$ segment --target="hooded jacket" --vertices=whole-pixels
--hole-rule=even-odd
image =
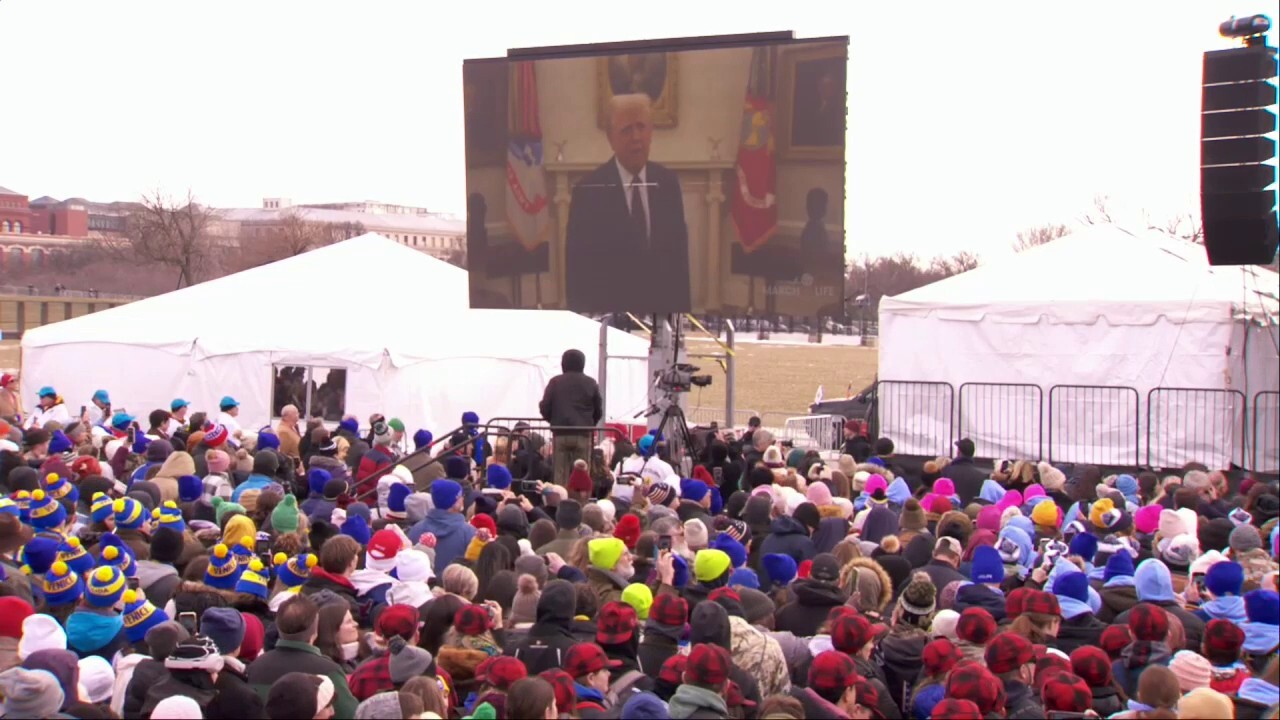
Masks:
[[[1184,609],[1175,596],[1170,572],[1167,566],[1158,559],[1148,559],[1139,564],[1134,575],[1136,592],[1139,602],[1149,602],[1158,606],[1177,617],[1182,622],[1186,637],[1186,648],[1201,648],[1206,623],[1193,613]],[[1127,624],[1130,610],[1117,615],[1111,624]]]
[[[772,554],[784,554],[793,558],[797,564],[812,558],[817,554],[815,545],[810,537],[807,526],[790,516],[780,516],[771,521],[769,533],[760,544],[759,558]],[[761,584],[761,590],[767,593],[773,585],[766,574],[762,572],[762,568],[757,568]]]
[[[998,623],[1007,618],[1006,601],[1004,594],[997,590],[982,584],[970,583],[961,586],[957,591],[952,609],[959,613],[971,607],[979,607],[987,610]]]
[[[766,633],[754,627],[744,619],[730,614],[731,652],[734,663],[758,680],[762,696],[767,697],[774,694],[787,692],[791,685],[788,666],[779,643]]]
[[[728,708],[723,696],[713,691],[695,685],[683,684],[678,687],[668,703],[670,717],[682,720],[688,718],[717,718],[722,719],[728,717]]]
[[[424,533],[431,532],[436,538],[435,556],[433,566],[443,571],[447,566],[463,557],[467,547],[475,535],[476,529],[466,522],[462,514],[452,512],[448,509],[432,508],[424,519],[409,529],[407,534],[411,542],[416,544]]]
[[[185,452],[173,452],[166,458],[157,474],[151,480],[161,492],[162,501],[179,502],[178,479],[185,475],[196,475],[196,469],[195,462],[191,455]]]
[[[812,637],[825,621],[831,608],[843,605],[849,599],[842,589],[833,584],[808,579],[794,581],[790,588],[796,599],[775,613],[776,629],[780,631],[788,631],[799,637]]]
[[[1104,585],[1099,591],[1102,602],[1102,606],[1096,615],[1102,623],[1112,623],[1116,617],[1138,604],[1136,588],[1130,585],[1121,585],[1108,587]]]
[[[1107,625],[1091,614],[1086,613],[1069,619],[1062,619],[1057,636],[1056,647],[1063,652],[1068,654],[1081,647],[1098,644],[1102,632],[1106,629]]]
[[[574,587],[566,581],[552,580],[544,587],[537,604],[535,621],[522,641],[507,645],[505,654],[516,658],[524,663],[530,675],[535,675],[547,669],[562,667],[564,657],[576,640],[571,631],[571,623],[575,602]]]
[[[879,643],[885,677],[885,684],[889,691],[890,699],[900,707],[906,705],[910,698],[912,689],[921,672],[923,649],[930,639],[929,633],[907,624],[900,623],[891,628]]]
[[[146,595],[148,600],[158,608],[163,608],[171,597],[174,591],[181,582],[181,578],[174,566],[148,560],[137,561],[136,572],[140,587]]]

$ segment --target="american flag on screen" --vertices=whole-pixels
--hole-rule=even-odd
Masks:
[[[741,244],[746,252],[750,253],[765,243],[774,233],[777,227],[776,180],[774,157],[774,115],[775,54],[773,48],[761,47],[753,50],[751,70],[745,94],[740,141],[736,161],[736,175],[731,207],[732,218]]]
[[[531,251],[549,240],[552,229],[549,207],[546,176],[543,166],[543,144],[539,120],[537,86],[534,64],[531,60],[510,63],[509,142],[506,171],[506,216],[512,231],[523,246]]]

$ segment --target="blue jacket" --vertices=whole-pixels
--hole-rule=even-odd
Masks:
[[[424,533],[432,533],[436,536],[435,559],[433,565],[438,576],[450,564],[462,558],[476,531],[474,527],[467,523],[463,515],[446,509],[434,508],[429,511],[424,519],[410,528],[407,533],[410,541],[416,544]]]
[[[260,474],[253,473],[249,475],[247,479],[233,490],[232,495],[232,502],[236,503],[240,503],[240,498],[244,491],[251,489],[256,489],[260,491],[265,489],[274,482],[272,479]]]

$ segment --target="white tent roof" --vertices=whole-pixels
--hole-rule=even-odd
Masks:
[[[468,272],[372,233],[276,262],[108,310],[30,330],[23,338],[24,349],[75,343],[105,343],[131,345],[205,357],[248,352],[277,352],[297,356],[337,358],[374,369],[386,358],[397,368],[424,360],[467,357],[542,360],[559,333],[597,323],[567,311],[469,310]],[[642,339],[612,328],[609,335],[610,357],[647,358],[647,343]],[[461,342],[456,332],[466,333]]]
[[[1092,324],[1103,318],[1111,325],[1150,325],[1162,316],[1176,322],[1221,322],[1225,317],[1244,315],[1257,319],[1274,318],[1278,310],[1277,291],[1280,284],[1277,273],[1254,266],[1209,266],[1203,247],[1155,233],[1135,234],[1110,225],[1086,227],[1055,241],[979,266],[972,270],[881,301],[880,312],[921,316],[936,315],[944,319],[976,322],[985,319],[1013,323],[1036,323],[1043,317],[1062,324]]]

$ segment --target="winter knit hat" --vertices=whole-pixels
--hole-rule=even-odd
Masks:
[[[917,572],[908,583],[897,600],[904,613],[919,616],[929,616],[936,610],[936,587],[926,574],[922,572]]]
[[[371,536],[371,532],[368,524],[362,516],[356,515],[351,515],[341,525],[340,533],[352,538],[363,547],[370,542]]]
[[[1280,625],[1280,595],[1275,591],[1263,589],[1257,589],[1246,593],[1244,597],[1246,616],[1251,623],[1275,626]]]
[[[1179,718],[1236,718],[1236,711],[1232,698],[1223,693],[1203,685],[1190,691],[1179,700],[1176,709]]]
[[[1004,571],[1003,562],[997,549],[988,545],[981,545],[974,549],[971,565],[971,580],[975,583],[986,584],[1002,582],[1004,578]]]
[[[1209,568],[1205,575],[1205,587],[1218,598],[1227,595],[1240,595],[1244,581],[1244,574],[1243,567],[1235,562],[1228,561],[1216,563]]]
[[[92,522],[97,523],[102,523],[113,514],[113,501],[109,496],[101,492],[93,494],[90,517]]]
[[[106,533],[99,539],[100,557],[101,564],[108,565],[118,568],[126,578],[135,577],[137,570],[136,558],[131,547],[113,533]]]
[[[591,566],[603,571],[612,571],[622,556],[627,550],[622,540],[610,537],[593,539],[588,542],[588,555]]]
[[[85,600],[93,607],[104,608],[112,607],[119,603],[126,588],[126,578],[117,566],[110,565],[102,565],[95,569],[89,574],[86,584]],[[103,551],[105,557],[106,552],[114,548],[108,548]]]
[[[1134,576],[1135,568],[1131,555],[1126,552],[1120,552],[1111,556],[1106,563],[1104,573],[1104,582],[1118,576]]]
[[[1207,687],[1212,679],[1212,665],[1208,659],[1196,652],[1188,650],[1181,650],[1176,653],[1170,661],[1168,667],[1178,679],[1180,690],[1185,693],[1189,692],[1199,687]]]
[[[1251,525],[1240,525],[1232,530],[1229,537],[1229,546],[1233,554],[1239,554],[1263,547],[1262,537],[1256,528]]]
[[[60,542],[51,538],[42,536],[34,536],[21,550],[21,559],[25,564],[25,570],[34,575],[41,575],[47,573],[52,565],[58,558]]]
[[[686,543],[690,550],[697,551],[708,547],[709,530],[701,520],[695,519],[690,519],[684,523]]]
[[[278,579],[287,587],[291,588],[298,587],[305,583],[310,577],[311,570],[318,562],[317,555],[306,553],[289,558],[282,552],[276,554],[273,559]]]
[[[28,511],[30,524],[38,530],[47,530],[59,527],[66,521],[66,511],[62,504],[42,489],[38,489],[32,492]]]
[[[1035,505],[1031,512],[1031,520],[1039,527],[1056,530],[1062,518],[1061,509],[1052,501],[1046,500],[1040,502]]]
[[[147,518],[143,506],[135,499],[127,497],[115,500],[112,505],[117,529],[137,529],[141,527]]]
[[[462,495],[462,487],[458,482],[445,478],[434,480],[429,488],[434,508],[442,510],[450,510]]]
[[[203,481],[198,476],[192,475],[184,475],[178,478],[178,484],[179,500],[184,503],[193,502],[201,498],[203,494]]]
[[[0,674],[0,694],[5,698],[2,707],[5,717],[49,718],[57,715],[65,700],[65,695],[56,676],[45,670],[31,670],[21,667],[13,667]]]
[[[745,546],[727,535],[723,534],[716,537],[709,547],[723,552],[729,557],[732,568],[740,568],[746,565],[748,558],[748,552]]]
[[[694,563],[694,576],[700,583],[709,583],[714,581],[726,574],[733,568],[732,563],[728,554],[721,550],[713,549],[703,549],[696,553]]]
[[[268,596],[269,573],[264,572],[265,568],[259,558],[253,557],[242,571],[234,586],[235,592],[251,594],[265,600]]]
[[[923,508],[919,501],[914,498],[908,498],[905,503],[899,518],[899,526],[901,530],[908,531],[921,531],[925,529],[927,524],[925,513]]]
[[[209,563],[205,573],[204,583],[211,587],[221,590],[234,590],[241,569],[229,547],[219,542],[212,550],[209,557]]]
[[[82,576],[91,571],[95,564],[92,556],[84,549],[80,538],[74,536],[63,540],[59,547],[56,559],[65,562],[73,571]]]
[[[169,620],[167,613],[163,610],[157,608],[149,601],[141,590],[128,589],[123,593],[124,611],[122,617],[127,637],[130,643],[137,644],[144,640],[147,632],[153,627]]]
[[[434,659],[429,651],[409,644],[400,635],[393,635],[388,642],[388,647],[390,658],[388,662],[388,670],[389,678],[394,686],[400,686],[415,677],[427,674],[434,664]]]
[[[387,503],[387,517],[391,519],[405,519],[407,515],[406,508],[406,500],[413,492],[413,487],[404,483],[393,483],[389,489]]]
[[[64,562],[54,562],[43,578],[42,587],[46,603],[52,607],[62,606],[78,602],[84,593],[84,584],[78,575]]]
[[[1134,523],[1135,529],[1139,532],[1147,535],[1154,534],[1159,528],[1162,510],[1165,509],[1160,505],[1149,505],[1138,509],[1134,514]]]
[[[155,508],[152,513],[152,517],[159,527],[167,527],[182,532],[186,531],[186,526],[181,509],[172,501],[166,501],[159,507]]]
[[[47,494],[57,500],[64,500],[73,504],[79,501],[78,488],[70,482],[68,478],[55,473],[50,473],[45,476],[43,485]],[[50,454],[60,454],[53,451],[51,446]]]
[[[771,583],[783,586],[790,584],[796,577],[798,573],[798,563],[789,555],[777,553],[763,556],[762,566]]]

